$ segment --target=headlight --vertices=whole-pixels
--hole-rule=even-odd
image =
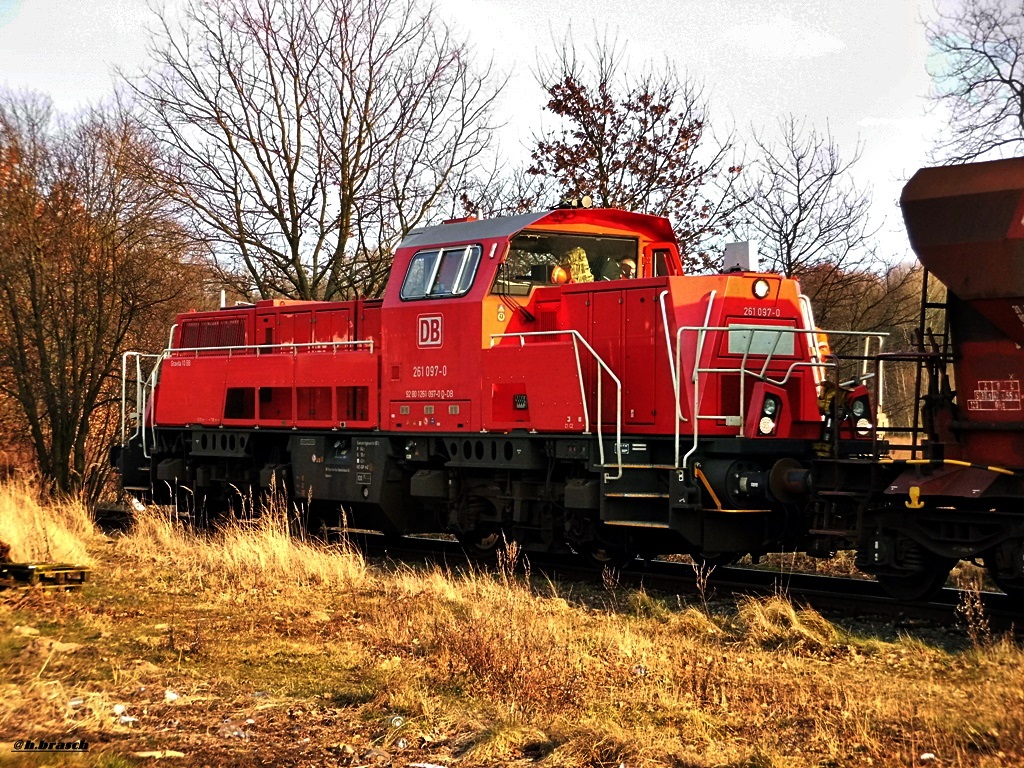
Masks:
[[[759,420],[758,429],[760,434],[765,435],[771,434],[775,428],[775,423],[769,416],[764,416]]]
[[[758,278],[753,284],[752,288],[753,294],[757,299],[764,299],[770,294],[770,286],[767,280],[763,278]]]
[[[868,413],[868,403],[864,398],[854,400],[850,407],[853,415],[857,420],[862,418]]]
[[[774,398],[769,396],[765,398],[763,405],[762,411],[765,416],[772,417],[778,412],[778,401]]]

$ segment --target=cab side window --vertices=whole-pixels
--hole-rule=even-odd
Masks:
[[[401,291],[401,299],[421,298],[426,295],[428,282],[435,270],[438,256],[438,251],[426,251],[415,254],[409,266]]]
[[[636,269],[639,260],[639,249],[637,239],[619,236],[525,230],[511,240],[506,258],[502,262],[491,290],[492,294],[528,295],[534,286],[555,284],[568,281],[577,283],[638,277]]]
[[[402,287],[400,295],[403,300],[450,297],[464,295],[471,288],[479,263],[482,249],[478,244],[447,249],[422,251],[415,254],[410,262]]]

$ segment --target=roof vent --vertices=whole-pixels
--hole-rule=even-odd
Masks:
[[[757,272],[757,245],[748,241],[726,244],[723,262],[723,272]]]

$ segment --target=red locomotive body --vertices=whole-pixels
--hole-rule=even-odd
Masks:
[[[324,519],[345,512],[349,523],[390,533],[453,530],[475,547],[492,546],[502,533],[530,547],[587,551],[600,558],[672,551],[727,558],[797,545],[806,535],[807,476],[814,455],[864,455],[872,446],[871,410],[864,385],[841,391],[845,402],[861,401],[858,411],[819,409],[819,392],[833,367],[796,281],[742,269],[719,275],[683,276],[674,234],[664,218],[606,209],[562,209],[489,220],[465,220],[412,231],[398,248],[384,299],[331,302],[273,301],[180,316],[152,375],[140,383],[137,407],[142,422],[121,455],[122,482],[134,493],[166,503],[185,496],[200,514],[228,509],[250,490],[278,485]]]

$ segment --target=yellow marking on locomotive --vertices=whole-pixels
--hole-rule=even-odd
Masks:
[[[991,466],[985,468],[993,472],[1007,475],[1011,476],[1015,476],[1015,473],[1009,470],[1002,468]]]
[[[714,502],[717,510],[722,511],[722,505],[718,497],[715,493],[706,477],[702,471],[699,465],[694,465],[694,474],[702,483]]]

